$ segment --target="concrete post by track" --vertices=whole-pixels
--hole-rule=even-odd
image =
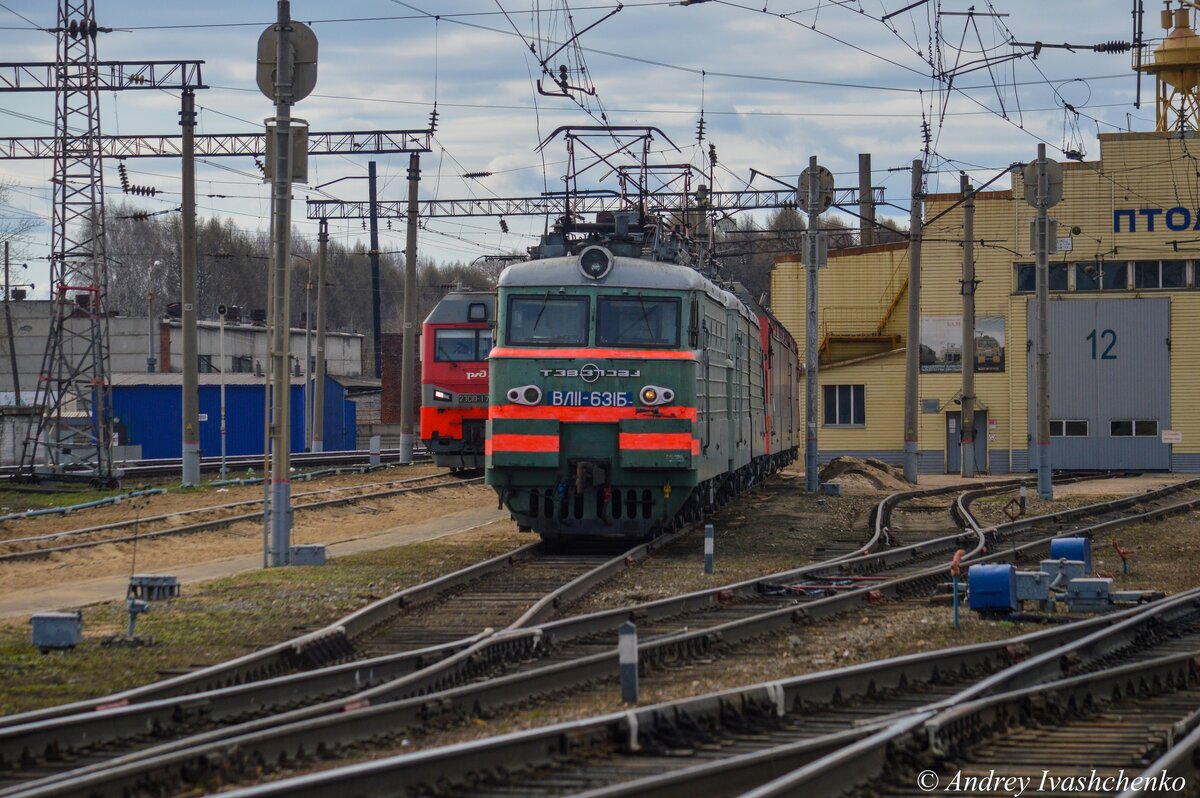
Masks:
[[[289,560],[291,523],[290,444],[289,306],[290,246],[290,215],[291,169],[290,111],[294,65],[290,31],[290,1],[279,0],[276,30],[275,118],[272,133],[275,137],[272,189],[273,223],[273,259],[272,266],[274,335],[272,357],[272,449],[270,481],[270,537],[269,562],[271,566],[286,566]]]
[[[910,227],[907,334],[906,349],[904,427],[904,478],[914,485],[918,480],[919,417],[918,412],[919,390],[921,243],[922,233],[923,185],[923,165],[920,159],[912,161],[912,195],[910,217]]]
[[[806,305],[805,381],[805,462],[806,492],[817,493],[819,489],[817,400],[818,386],[818,323],[819,291],[818,282],[819,240],[821,189],[816,156],[810,156],[807,200]]]
[[[1038,311],[1038,325],[1036,343],[1036,379],[1037,387],[1036,410],[1036,436],[1038,488],[1039,498],[1050,501],[1054,496],[1051,474],[1050,451],[1049,321],[1048,288],[1049,223],[1048,216],[1049,183],[1045,144],[1038,144],[1035,240],[1036,262],[1036,303]]]
[[[196,117],[193,90],[185,89],[182,94],[180,121],[182,132],[182,232],[181,255],[182,397],[182,484],[187,486],[200,484],[200,440],[198,398],[198,366],[196,245],[195,162],[194,129]]]
[[[974,389],[975,353],[975,292],[976,286],[973,251],[973,223],[975,206],[974,191],[966,174],[961,174],[960,179],[960,191],[964,199],[963,269],[961,287],[963,298],[962,343],[962,380],[960,424],[961,434],[960,466],[962,477],[969,478],[975,475]]]
[[[326,373],[325,350],[326,309],[325,274],[329,235],[327,220],[321,218],[318,237],[317,288],[317,307],[315,356],[316,360],[313,407],[312,452],[323,452],[325,392],[324,385]]]
[[[408,176],[409,184],[405,262],[402,369],[401,376],[401,428],[399,462],[403,464],[412,463],[415,413],[414,403],[415,359],[417,311],[417,236],[419,211],[418,194],[420,175],[419,153],[410,153]]]
[[[372,302],[372,319],[373,377],[382,378],[382,350],[381,293],[380,248],[378,224],[378,206],[376,161],[369,161],[368,167],[370,266],[371,270]]]

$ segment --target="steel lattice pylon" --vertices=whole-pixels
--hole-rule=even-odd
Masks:
[[[106,287],[102,163],[97,75],[95,0],[59,0],[56,61],[56,140],[53,183],[54,198],[51,246],[51,323],[38,381],[35,404],[45,410],[30,427],[22,454],[22,477],[33,478],[42,473],[64,473],[106,484],[118,478],[112,456],[112,427]]]

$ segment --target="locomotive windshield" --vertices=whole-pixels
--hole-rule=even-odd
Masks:
[[[588,337],[589,305],[587,297],[550,297],[548,293],[540,297],[518,296],[510,297],[507,318],[506,343],[511,345],[568,346],[586,346]]]
[[[435,334],[435,360],[440,362],[481,361],[486,359],[492,346],[491,329],[436,329]]]
[[[679,343],[679,326],[680,304],[676,298],[603,296],[598,299],[597,314],[597,335],[596,342],[598,346],[635,347],[677,347]]]

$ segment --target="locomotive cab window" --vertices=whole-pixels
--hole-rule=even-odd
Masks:
[[[441,362],[471,362],[485,360],[491,348],[491,331],[472,329],[436,329],[435,334],[434,360]]]
[[[601,346],[634,347],[679,347],[680,302],[677,298],[603,296],[598,298],[596,345]]]
[[[545,296],[510,296],[507,316],[506,343],[512,345],[551,346],[582,346],[587,344],[589,315],[589,300],[585,297],[550,296],[548,292]]]

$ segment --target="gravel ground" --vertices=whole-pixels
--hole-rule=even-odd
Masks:
[[[18,519],[0,523],[0,539],[45,534],[112,522],[153,515],[174,513],[237,501],[261,499],[264,489],[261,484],[246,486],[181,488],[176,485],[165,493],[139,499],[137,503],[130,501],[67,513]],[[410,478],[446,472],[441,468],[428,463],[412,466],[389,468],[370,473],[323,477],[309,481],[293,481],[293,494],[335,487],[343,487]],[[14,491],[0,491],[0,514],[46,506],[61,506],[64,501],[83,502],[114,494],[93,492],[77,494],[54,494],[50,501],[42,494],[30,494]],[[141,486],[126,486],[125,493]],[[245,477],[244,472],[230,477]]]
[[[42,654],[31,647],[28,622],[0,623],[0,715],[102,695],[242,655],[328,623],[369,602],[529,542],[529,536],[517,533],[513,524],[505,522],[433,541],[333,559],[324,568],[278,568],[253,572],[189,587],[182,598],[154,604],[152,611],[138,619],[137,633],[154,641],[152,646],[105,645],[104,638],[124,634],[127,618],[123,602],[109,602],[84,608],[84,642],[73,651]]]
[[[45,558],[5,563],[0,569],[0,590],[12,591],[73,580],[87,580],[133,573],[171,573],[177,565],[219,560],[262,551],[262,521],[239,522],[217,530],[106,545],[52,554]],[[313,511],[295,512],[292,544],[341,542],[406,524],[442,511],[449,505],[463,503],[494,503],[494,492],[483,485],[472,485],[367,500]],[[72,515],[73,526],[85,526],[92,520]],[[185,522],[201,520],[190,516]]]
[[[703,574],[703,527],[686,534],[640,567],[628,570],[587,595],[560,614],[577,615],[714,587],[783,571],[812,562],[814,549],[832,537],[847,537],[862,543],[870,535],[868,515],[884,494],[871,492],[837,497],[814,497],[804,493],[803,478],[792,471],[783,471],[707,520],[714,525],[714,575]]]

